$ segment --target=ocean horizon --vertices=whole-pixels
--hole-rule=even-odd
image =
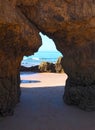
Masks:
[[[33,55],[28,56],[24,56],[22,62],[21,61],[21,66],[29,67],[38,65],[42,62],[44,61],[54,63],[56,63],[57,59],[61,56],[63,55],[58,51],[39,51]]]

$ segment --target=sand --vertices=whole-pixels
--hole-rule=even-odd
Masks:
[[[12,116],[4,118],[0,118],[0,130],[95,130],[95,112],[86,112],[77,108],[78,107],[73,106],[69,106],[64,103],[62,99],[63,93],[64,93],[64,89],[65,81],[67,77],[65,74],[43,73],[37,74],[39,73],[30,74],[32,73],[26,73],[28,74],[22,73],[21,76],[22,83],[21,84],[22,93],[21,97],[21,101],[17,106],[15,110],[14,116]]]

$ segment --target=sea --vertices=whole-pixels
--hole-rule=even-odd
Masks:
[[[35,55],[28,56],[24,56],[22,61],[21,64],[22,66],[29,67],[39,65],[41,62],[46,61],[44,62],[56,63],[57,59],[61,56],[63,55],[59,52],[57,51],[52,52],[50,51],[40,51],[34,54]]]

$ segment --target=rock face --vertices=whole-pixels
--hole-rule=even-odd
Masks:
[[[69,104],[74,104],[85,110],[95,110],[95,71],[94,73],[95,67],[95,37],[95,1],[93,0],[84,0],[86,1],[78,0],[63,0],[65,1],[59,0],[50,0],[46,2],[47,1],[44,0],[37,2],[32,5],[28,3],[24,2],[19,2],[18,6],[21,11],[28,19],[34,23],[39,30],[53,39],[55,43],[58,50],[65,55],[62,63],[64,70],[67,74],[68,75],[68,79],[66,85],[64,96],[64,101]]]
[[[63,67],[62,66],[62,61],[63,57],[59,57],[56,63],[55,62],[55,67],[56,73],[63,73],[64,71]]]
[[[55,63],[46,62],[44,61],[39,64],[39,65],[28,67],[22,66],[20,67],[20,71],[24,71],[27,72],[25,71],[36,72],[48,72],[59,73],[63,73],[64,71],[62,65],[62,57],[59,57],[56,63],[54,64]]]
[[[28,55],[32,54],[36,51],[37,51],[41,44],[41,40],[40,38],[38,29],[33,25],[29,23],[25,17],[17,11],[15,5],[15,1],[5,0],[4,1],[0,0],[0,115],[4,116],[13,114],[13,110],[15,106],[19,101],[20,95],[20,86],[19,88],[20,80],[19,70],[20,68],[20,63],[24,55]]]
[[[55,64],[47,62],[42,62],[39,66],[40,73],[41,72],[56,72],[55,68]]]
[[[10,114],[19,99],[20,92],[19,85],[19,73],[20,63],[23,56],[32,54],[37,51],[41,44],[41,40],[39,34],[41,32],[46,35],[53,39],[55,43],[57,48],[64,56],[62,63],[64,70],[68,76],[65,89],[64,97],[64,101],[68,104],[72,104],[76,105],[85,110],[95,110],[95,0],[84,0],[86,1],[80,0],[47,0],[49,1],[43,0],[0,0],[0,114],[5,115]]]

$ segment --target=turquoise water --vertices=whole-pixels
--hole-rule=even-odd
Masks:
[[[50,51],[51,52],[47,51],[43,52],[45,51],[40,51],[34,54],[35,55],[27,56],[29,57],[24,56],[22,61],[21,64],[22,65],[28,67],[29,67],[33,66],[38,65],[42,62],[45,61],[55,63],[60,56],[62,56],[62,54],[61,53],[57,51],[52,52]]]

